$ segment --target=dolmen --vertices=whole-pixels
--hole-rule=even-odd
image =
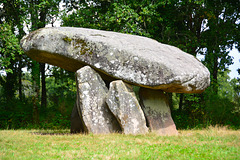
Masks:
[[[71,117],[71,133],[83,132],[97,134],[104,134],[118,132],[126,134],[144,134],[150,131],[155,132],[160,135],[177,135],[176,127],[172,119],[166,92],[187,93],[202,93],[210,84],[210,74],[207,68],[193,56],[175,47],[160,43],[152,39],[140,36],[119,33],[92,29],[67,27],[61,27],[57,28],[43,28],[32,32],[21,39],[21,45],[25,53],[31,58],[39,62],[58,66],[69,71],[75,72],[77,88],[77,94],[76,103],[73,109]],[[140,87],[139,92],[136,94],[136,86]]]

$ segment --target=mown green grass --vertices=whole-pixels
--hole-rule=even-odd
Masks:
[[[75,135],[67,134],[68,131],[64,130],[58,131],[34,130],[4,130],[0,131],[0,159],[215,159],[240,159],[240,131],[235,131],[222,128],[213,127],[205,130],[187,130],[179,131],[179,136],[157,136],[156,134],[152,133],[145,135],[126,135],[120,134],[98,135],[88,134],[90,135],[79,134]],[[57,134],[51,134],[55,132]]]

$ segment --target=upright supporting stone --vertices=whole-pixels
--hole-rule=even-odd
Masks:
[[[103,81],[97,72],[94,71],[91,67],[87,66],[80,69],[76,72],[77,92],[77,97],[78,95],[77,101],[78,105],[77,106],[80,112],[79,112],[84,124],[85,130],[86,132],[90,132],[96,134],[101,133],[105,134],[106,133],[118,132],[120,127],[119,126],[116,119],[111,112],[108,107],[106,103],[106,97],[108,90]]]
[[[140,103],[142,107],[149,126],[150,130],[156,132],[160,135],[174,135],[178,134],[176,127],[172,119],[169,105],[166,97],[162,90],[155,90],[144,88],[140,88],[139,95],[140,99]]]
[[[131,86],[127,84],[120,80],[116,81],[114,81],[110,83],[110,88],[107,97],[106,101],[110,109],[117,119],[122,129],[123,133],[128,134],[144,134],[148,132],[148,129],[146,125],[146,121],[144,115],[144,114],[133,91]]]

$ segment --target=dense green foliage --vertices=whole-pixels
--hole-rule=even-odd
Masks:
[[[209,1],[205,0],[166,0],[154,1],[146,0],[142,1],[138,0],[104,0],[82,1],[73,1],[66,0],[61,2],[60,0],[33,0],[27,1],[17,0],[13,1],[7,0],[3,0],[0,4],[0,27],[1,31],[0,38],[0,73],[6,73],[0,75],[0,128],[68,128],[70,124],[70,115],[75,99],[76,88],[74,78],[74,74],[52,66],[45,68],[45,64],[40,64],[29,59],[22,52],[19,46],[19,41],[25,35],[24,27],[30,31],[46,26],[46,24],[53,24],[59,18],[62,22],[62,26],[84,27],[139,35],[149,37],[155,39],[160,42],[176,46],[189,53],[195,56],[200,55],[204,56],[203,62],[208,68],[211,73],[211,85],[203,94],[169,94],[170,103],[174,120],[178,128],[182,128],[205,127],[212,124],[229,125],[235,128],[239,128],[240,124],[240,78],[230,80],[228,76],[228,67],[232,62],[232,57],[229,56],[229,52],[234,46],[239,49],[240,36],[239,27],[240,16],[239,11],[240,2],[237,0],[230,1],[218,0]],[[29,72],[21,72],[25,66]]]

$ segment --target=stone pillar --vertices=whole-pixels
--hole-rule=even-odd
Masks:
[[[144,134],[148,132],[148,129],[146,125],[146,121],[144,115],[144,114],[132,88],[132,86],[127,84],[120,80],[118,80],[110,83],[109,93],[108,93],[106,101],[110,109],[114,115],[117,119],[122,129],[123,133],[128,134]]]
[[[85,66],[77,71],[76,73],[77,91],[77,109],[78,109],[84,125],[84,128],[85,132],[89,133],[90,132],[96,134],[100,133],[103,134],[115,132],[119,132],[120,127],[119,126],[116,119],[111,112],[108,107],[106,103],[106,98],[108,91],[107,87],[106,87],[104,82],[96,71],[94,71],[91,67],[87,66]]]
[[[178,133],[176,129],[176,127],[172,119],[171,114],[171,113],[167,99],[163,91],[159,90],[155,90],[144,88],[140,88],[139,95],[140,99],[140,103],[143,109],[148,124],[151,131],[155,132],[160,135],[177,135]]]

